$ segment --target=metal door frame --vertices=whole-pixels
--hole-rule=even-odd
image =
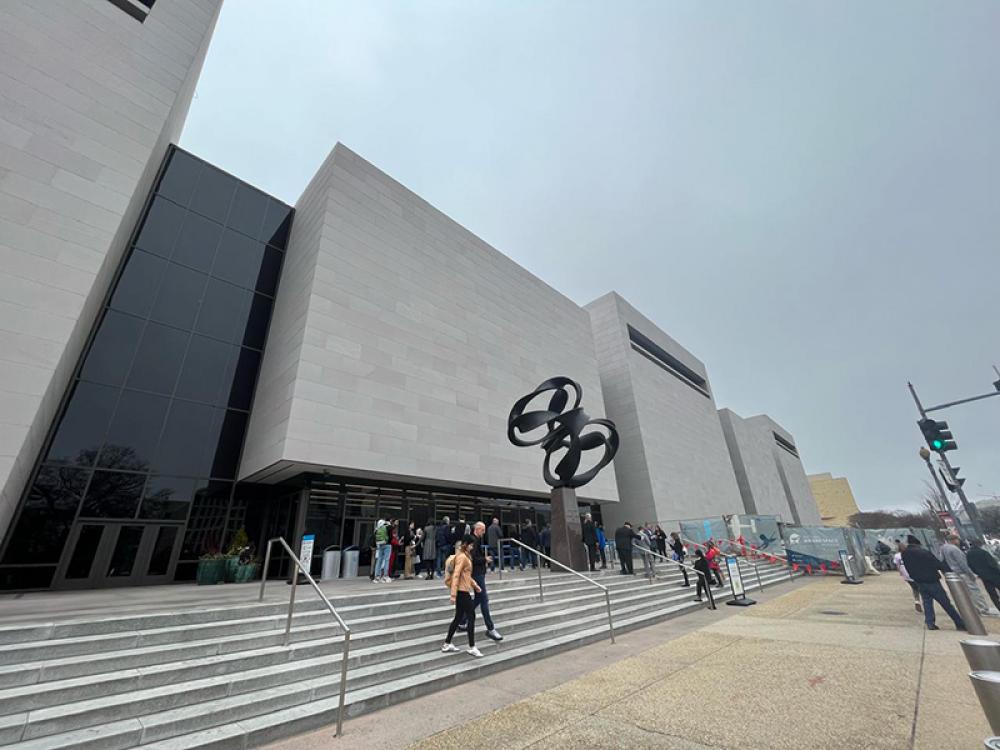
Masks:
[[[143,520],[78,519],[71,530],[51,585],[53,590],[67,590],[101,588],[113,588],[142,585],[152,585],[172,582],[184,537],[185,524]],[[107,573],[122,527],[137,526],[143,528],[132,571],[129,576],[111,577]],[[101,526],[103,530],[87,577],[70,579],[65,577],[82,530],[87,526]],[[147,573],[160,529],[172,526],[178,530],[171,551],[166,573],[162,575],[151,575]]]

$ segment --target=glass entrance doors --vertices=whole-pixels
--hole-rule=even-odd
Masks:
[[[64,589],[109,587],[166,583],[172,580],[182,537],[182,524],[118,523],[80,521],[72,530],[53,584],[54,588]]]

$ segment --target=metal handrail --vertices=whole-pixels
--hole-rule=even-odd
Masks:
[[[284,539],[280,536],[268,540],[258,602],[263,601],[271,554],[271,547],[274,542],[279,542],[294,563],[296,569],[292,577],[288,612],[284,640],[284,646],[288,646],[290,640],[291,626],[299,571],[305,577],[327,608],[337,621],[344,633],[344,642],[341,671],[339,703],[336,736],[342,736],[342,725],[346,691],[351,629],[340,615]]]
[[[725,542],[731,545],[744,548],[743,556],[749,558],[749,552],[765,558],[772,557],[785,564],[789,564],[787,556],[754,548],[752,544],[731,539],[724,539]]]
[[[781,556],[774,555],[775,559],[782,565],[786,566],[789,574],[789,580],[794,580],[794,571],[791,563]],[[695,541],[685,537],[681,537],[682,541],[695,545],[704,549],[708,549],[705,544]],[[757,576],[760,590],[764,589],[760,583],[760,576],[756,561],[752,561],[748,559],[747,563],[754,566],[755,572]],[[717,547],[720,553],[725,555],[720,548]],[[726,542],[735,542],[727,539]]]
[[[516,539],[508,538],[498,540],[499,572],[502,579],[503,557],[502,546],[504,542],[511,542],[539,556],[539,558],[547,560],[550,564],[554,564],[602,590],[605,595],[611,644],[615,644],[615,637],[609,588],[573,569]],[[541,565],[537,565],[540,601],[543,600]]]
[[[717,609],[712,591],[711,580],[702,572],[692,566],[677,560],[670,559],[656,551],[644,547],[633,545],[632,549],[633,554],[637,551],[641,554],[648,554],[654,557],[657,557],[671,564],[675,564],[705,578],[706,589],[708,594],[709,604],[710,609]],[[655,570],[654,568],[653,575],[649,577],[651,585],[653,584],[655,576]]]

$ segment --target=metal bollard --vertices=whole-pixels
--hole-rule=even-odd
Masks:
[[[994,734],[1000,734],[1000,672],[988,671],[975,671],[970,673],[970,678],[985,715]]]
[[[958,573],[944,573],[945,580],[954,603],[966,626],[967,632],[971,635],[977,635],[984,636],[988,634],[976,608],[973,603],[964,579]]]
[[[991,640],[981,639],[967,639],[960,642],[962,648],[971,670],[976,671],[989,671],[1000,672],[1000,643]]]
[[[984,747],[988,750],[1000,750],[1000,737],[993,737],[987,738],[984,742]]]

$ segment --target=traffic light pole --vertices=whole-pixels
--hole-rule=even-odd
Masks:
[[[978,517],[977,510],[973,504],[969,502],[962,487],[958,484],[956,491],[975,534],[979,539],[985,539]],[[908,387],[922,419],[927,419],[927,412],[920,401],[912,383],[908,382]],[[981,396],[932,407],[935,410],[958,404],[981,399],[987,396]],[[951,466],[944,452],[939,450],[939,456],[951,475],[953,474]],[[1000,390],[995,394],[987,395],[1000,395]]]
[[[942,510],[944,510],[954,517],[954,513],[947,495],[942,485],[939,477],[931,464],[929,451],[923,449],[926,453],[924,460],[932,477],[940,497],[942,504]]]

